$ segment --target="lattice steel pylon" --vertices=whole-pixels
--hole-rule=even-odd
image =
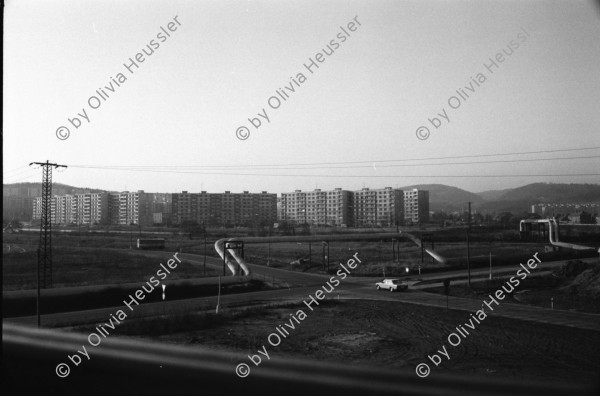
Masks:
[[[38,283],[38,291],[41,286],[43,288],[52,287],[52,255],[51,232],[51,204],[52,182],[52,168],[67,167],[66,165],[59,165],[46,161],[45,163],[35,162],[30,163],[30,166],[35,164],[40,165],[43,169],[42,192],[42,201],[39,245],[38,250],[38,265],[37,269]]]

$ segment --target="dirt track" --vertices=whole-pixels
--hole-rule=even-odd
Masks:
[[[224,349],[239,352],[241,361],[248,360],[247,354],[255,354],[264,344],[271,358],[261,365],[276,364],[279,357],[289,356],[356,364],[396,368],[413,372],[419,363],[429,363],[432,377],[438,372],[475,373],[486,376],[568,383],[579,383],[597,380],[600,372],[600,333],[591,331],[492,317],[488,317],[457,346],[450,346],[446,337],[469,319],[468,313],[433,308],[419,307],[393,302],[342,300],[323,303],[312,312],[303,305],[269,309],[262,313],[203,330],[159,336],[162,341],[180,344],[198,344],[214,349]],[[284,340],[276,347],[269,344],[267,338],[277,326],[287,322],[300,308],[308,315]],[[445,344],[450,357],[437,367],[426,357],[435,352]]]

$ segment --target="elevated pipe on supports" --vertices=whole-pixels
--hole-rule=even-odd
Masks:
[[[555,218],[549,218],[545,219],[533,219],[521,220],[519,224],[519,230],[521,233],[525,233],[529,232],[527,224],[544,223],[548,223],[549,227],[549,232],[548,232],[550,244],[554,246],[576,250],[583,250],[594,249],[593,247],[561,242],[559,240],[559,226]]]
[[[243,258],[240,257],[237,252],[237,249],[227,249],[230,251],[226,253],[224,247],[226,242],[236,241],[234,238],[227,239],[229,240],[221,239],[215,242],[215,249],[221,258],[224,260],[226,265],[231,272],[233,276],[238,276],[238,270],[235,264],[237,264],[238,264],[242,271],[244,276],[250,275],[250,270]],[[230,254],[237,263],[234,263],[229,257]]]
[[[225,263],[232,275],[238,275],[237,265],[238,263],[245,275],[250,275],[250,270],[244,259],[240,256],[238,251],[234,249],[228,249],[228,253],[225,252],[225,244],[228,242],[242,242],[246,244],[272,243],[293,242],[323,242],[324,235],[311,235],[307,236],[283,236],[228,238],[224,238],[215,242],[215,249],[220,257]],[[343,235],[326,235],[327,241],[348,241],[379,240],[389,238],[395,238],[406,237],[413,241],[417,246],[421,247],[422,241],[410,234],[403,232],[399,233],[375,233]],[[446,259],[432,249],[424,248],[424,252],[441,264],[446,264]],[[232,261],[234,258],[237,262]],[[311,245],[309,243],[309,250]]]

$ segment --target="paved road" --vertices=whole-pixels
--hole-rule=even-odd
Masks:
[[[424,274],[417,277],[412,276],[411,279],[420,279],[424,281],[429,280],[441,279],[457,277],[464,278],[467,276],[467,269],[456,270],[439,273]],[[512,273],[514,275],[520,268],[519,263],[515,263],[515,265],[496,267],[492,267],[492,276],[495,277],[500,274]],[[535,270],[531,271],[533,273],[540,270],[548,270],[560,267],[572,260],[558,260],[560,261],[544,262],[538,264]],[[479,268],[471,270],[471,277],[479,276],[488,277],[490,272],[489,268]],[[599,264],[598,258],[588,258],[586,259],[582,259],[582,261],[593,264]]]
[[[154,316],[169,313],[202,310],[215,310],[217,303],[217,296],[180,300],[148,303],[133,306],[133,312],[123,305],[112,307],[88,310],[43,315],[41,320],[42,326],[53,327],[60,327],[80,324],[103,323],[109,319],[110,315],[122,308],[127,315],[127,319]],[[242,306],[291,301],[298,301],[305,298],[316,290],[316,286],[306,287],[288,288],[267,291],[263,291],[235,294],[220,295],[220,306],[222,310],[228,307]],[[4,318],[5,322],[36,325],[37,321],[36,315],[12,318]]]
[[[488,296],[485,300],[495,309],[492,313],[486,305],[484,312],[488,315],[563,326],[600,331],[600,315],[550,309],[526,305],[516,304],[499,301],[498,305],[492,303]],[[395,301],[412,304],[442,308],[446,308],[447,301],[446,296],[437,294],[418,291],[411,291],[403,293],[393,293],[379,291],[365,287],[361,289],[357,288],[340,295],[340,298],[354,298]],[[481,309],[485,301],[458,297],[448,297],[448,308],[455,310],[465,311],[465,318],[468,319],[469,314]]]
[[[284,288],[276,290],[224,295],[220,297],[220,308],[256,304],[306,300],[328,280],[331,276],[290,271],[258,265],[249,264],[255,278],[277,283]],[[522,320],[600,331],[600,315],[548,309],[532,306],[500,302],[499,306],[493,305],[493,312],[486,308],[485,312],[492,315]],[[446,296],[416,290],[400,293],[392,293],[374,290],[374,278],[352,278],[348,277],[327,298],[388,300],[418,305],[446,308],[447,302]],[[215,309],[217,302],[217,296],[144,304],[136,307],[129,317],[154,316],[166,312]],[[125,306],[46,315],[41,318],[44,326],[62,326],[77,323],[98,323],[107,320],[109,316]],[[456,297],[448,297],[448,305],[451,309],[460,310],[471,313],[481,308],[483,301]],[[421,276],[422,280],[438,280],[446,276],[455,277],[461,275],[465,276],[465,271],[451,271],[445,274],[435,273]],[[203,265],[203,256],[183,253],[179,255],[195,265]],[[9,322],[35,324],[36,316],[4,319]],[[553,268],[563,264],[567,261],[540,263],[536,271]],[[496,274],[502,273],[509,274],[514,273],[521,267],[516,266],[497,268]],[[222,268],[222,260],[213,257],[207,259],[207,265]],[[487,270],[474,270],[471,275],[485,275]],[[147,252],[150,256],[154,252]]]

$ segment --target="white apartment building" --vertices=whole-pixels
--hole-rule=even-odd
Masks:
[[[85,193],[83,194],[77,194],[57,195],[52,197],[50,204],[51,220],[52,224],[100,224],[108,219],[108,193]],[[37,197],[33,199],[33,220],[40,219],[42,214],[42,197]]]
[[[281,207],[280,211],[281,215],[280,220],[292,222],[298,224],[307,223],[315,225],[354,226],[378,226],[387,227],[402,223],[403,219],[403,195],[401,190],[386,187],[386,188],[373,190],[366,188],[356,191],[343,190],[339,188],[328,191],[323,191],[319,189],[309,192],[303,192],[299,190],[289,193],[283,193],[280,201]]]
[[[389,227],[403,223],[404,199],[403,191],[398,189],[392,189],[390,186],[385,188],[372,190],[368,188],[364,188],[353,192],[354,200],[354,222],[356,226],[370,227],[374,226],[385,227]]]
[[[429,221],[429,191],[415,189],[404,191],[404,218],[407,223],[413,223],[415,224]]]

